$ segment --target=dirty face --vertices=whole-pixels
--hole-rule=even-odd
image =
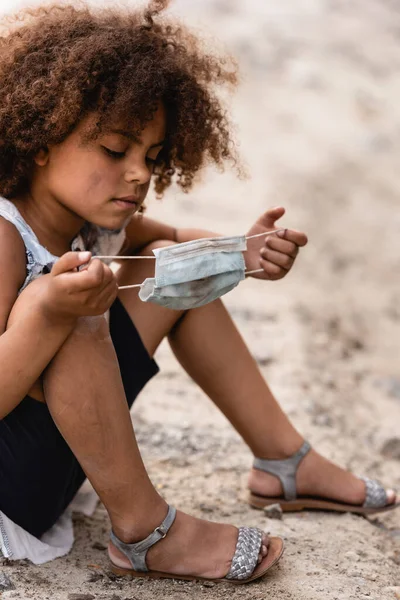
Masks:
[[[46,198],[46,203],[53,202],[66,208],[68,212],[84,220],[109,229],[121,229],[140,207],[146,197],[156,160],[162,148],[166,132],[166,120],[164,107],[160,105],[153,118],[142,131],[139,138],[135,137],[133,132],[117,123],[110,133],[103,134],[94,141],[82,144],[82,134],[96,115],[92,114],[85,118],[73,132],[60,144],[51,147],[36,157],[35,178],[35,191]]]

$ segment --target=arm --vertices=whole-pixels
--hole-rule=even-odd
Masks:
[[[168,240],[180,243],[196,239],[208,237],[216,237],[220,235],[213,232],[200,229],[190,228],[181,228],[177,229],[168,225],[136,214],[126,228],[126,243],[123,252],[129,255],[137,253],[144,247],[157,240]]]
[[[18,298],[18,291],[26,277],[26,268],[25,247],[19,234],[12,224],[1,218],[0,223],[0,369],[0,418],[4,417],[16,407],[32,387],[68,336],[73,326],[72,322],[53,323],[44,312],[35,309],[37,287],[34,281]]]

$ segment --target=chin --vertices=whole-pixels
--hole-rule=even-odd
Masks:
[[[117,218],[110,218],[106,219],[92,220],[91,223],[103,229],[107,229],[107,230],[119,232],[127,226],[131,220],[134,214],[132,214],[122,219],[121,217]]]

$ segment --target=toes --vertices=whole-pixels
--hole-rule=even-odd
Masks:
[[[267,556],[268,552],[268,548],[264,545],[262,545],[258,558],[258,563],[259,565],[266,556]]]
[[[267,557],[269,544],[270,544],[269,537],[267,534],[263,534],[262,539],[262,543],[259,554],[258,559],[258,563],[259,565],[266,556]]]
[[[268,535],[266,534],[264,534],[262,538],[262,544],[268,548],[270,544],[270,539]]]
[[[388,504],[394,504],[396,501],[397,495],[396,497],[396,492],[392,489],[387,489],[386,492]]]

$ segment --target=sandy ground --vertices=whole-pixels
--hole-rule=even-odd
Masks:
[[[400,386],[399,363],[400,337],[400,253],[399,170],[400,14],[396,0],[355,0],[351,3],[325,0],[246,0],[180,0],[174,10],[186,20],[219,37],[239,59],[243,80],[232,106],[242,153],[252,177],[245,183],[211,171],[189,198],[173,190],[162,204],[150,202],[150,214],[181,225],[205,227],[227,233],[242,233],[265,208],[283,203],[287,208],[286,224],[308,232],[311,241],[290,276],[278,283],[245,282],[225,300],[269,383],[297,426],[318,450],[357,473],[370,475],[400,489]],[[5,564],[2,568],[16,586],[1,598],[132,600],[175,598],[317,600],[395,600],[400,598],[400,512],[368,520],[357,516],[303,513],[272,521],[243,503],[244,477],[252,459],[247,448],[205,396],[180,369],[166,344],[157,356],[162,372],[139,397],[133,415],[141,448],[153,480],[171,503],[193,514],[214,520],[259,526],[285,538],[287,547],[282,564],[260,583],[234,589],[224,585],[116,580],[109,570],[106,553],[108,525],[104,509],[100,505],[93,518],[76,517],[76,544],[69,556],[38,568],[24,562]]]

